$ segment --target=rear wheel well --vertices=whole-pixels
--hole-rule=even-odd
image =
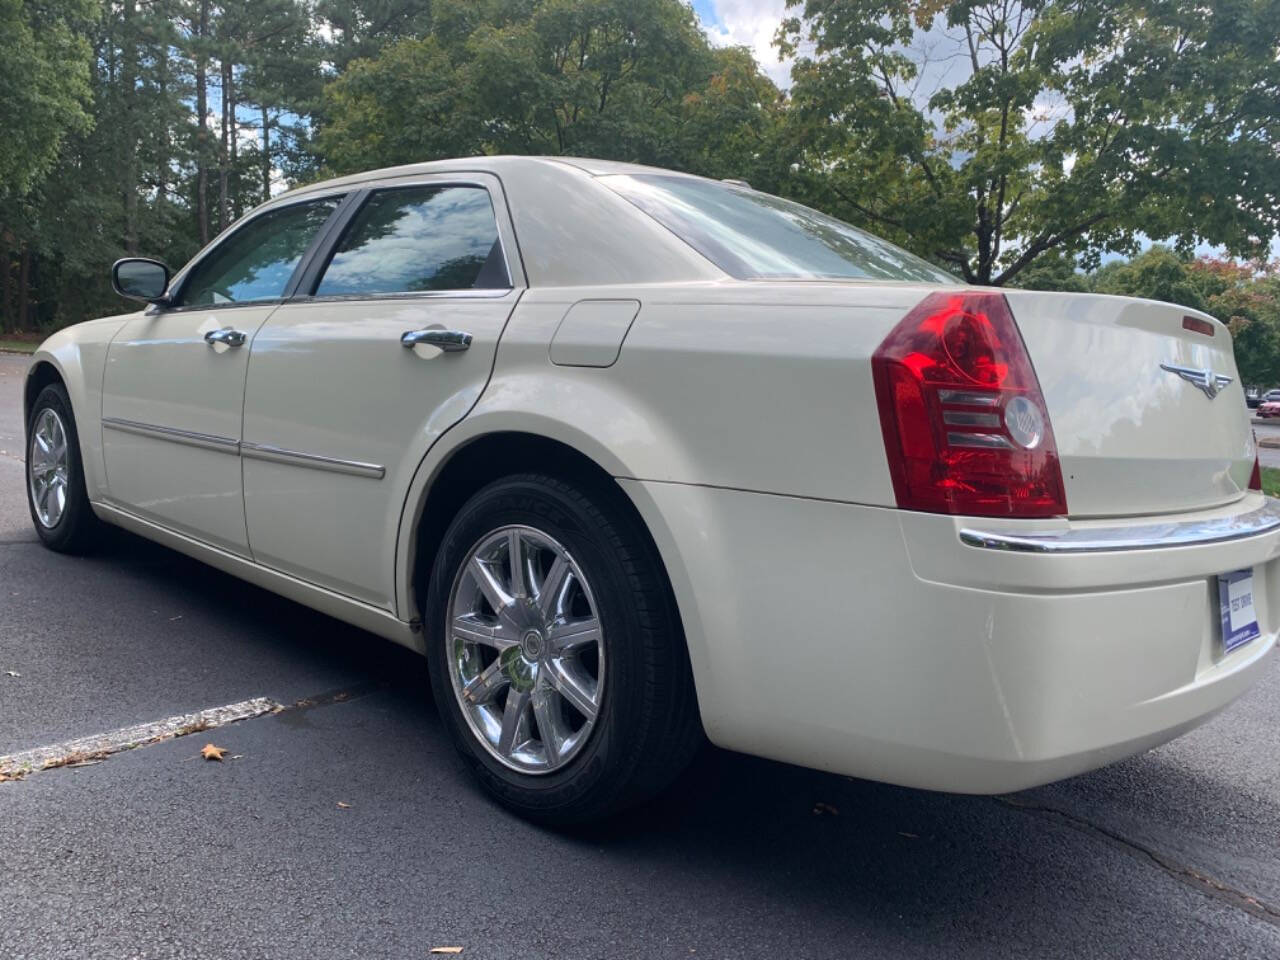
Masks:
[[[425,594],[440,545],[447,529],[465,502],[482,487],[503,477],[518,473],[539,472],[569,482],[576,482],[607,498],[612,506],[628,512],[645,535],[671,592],[671,587],[659,552],[639,512],[611,475],[593,460],[567,444],[534,434],[505,432],[484,435],[468,443],[453,454],[440,470],[430,488],[420,516],[413,570],[414,610],[420,616],[425,604]]]
[[[24,431],[30,419],[32,406],[41,391],[47,386],[54,383],[66,385],[61,376],[54,365],[46,361],[41,361],[34,366],[28,374],[24,391],[23,423]]]

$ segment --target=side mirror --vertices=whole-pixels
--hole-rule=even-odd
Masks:
[[[116,261],[112,268],[112,285],[116,293],[125,298],[151,303],[162,301],[170,278],[169,268],[161,262],[144,258],[125,258]]]

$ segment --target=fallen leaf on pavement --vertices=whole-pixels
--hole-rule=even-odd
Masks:
[[[429,952],[432,954],[460,954],[464,949],[460,946],[445,946],[441,947],[432,947]]]
[[[19,672],[12,670],[7,670],[5,675],[11,678],[20,678],[21,674]]]
[[[339,801],[336,806],[341,809],[351,809],[351,805],[347,803]]]
[[[14,782],[22,780],[25,776],[25,772],[19,771],[8,773],[0,771],[0,783],[9,782]]]
[[[226,748],[222,748],[209,743],[204,746],[201,751],[201,756],[208,761],[222,761],[226,752]]]

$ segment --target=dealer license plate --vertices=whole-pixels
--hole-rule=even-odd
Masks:
[[[1222,645],[1223,652],[1228,653],[1258,637],[1260,633],[1254,600],[1252,570],[1242,570],[1218,576],[1218,583]]]

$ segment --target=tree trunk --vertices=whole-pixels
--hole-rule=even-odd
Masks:
[[[200,0],[197,36],[200,46],[197,51],[195,76],[197,108],[197,135],[196,154],[197,176],[196,202],[197,222],[201,247],[209,241],[209,224],[207,194],[208,182],[207,157],[207,65],[203,45],[208,29],[209,0]]]
[[[138,146],[139,136],[137,110],[137,39],[133,27],[136,0],[124,0],[122,11],[122,88],[124,103],[124,161],[122,177],[124,219],[123,244],[125,250],[130,256],[138,253]]]
[[[170,129],[167,119],[163,125],[160,135],[161,143],[161,162],[158,166],[157,197],[159,207],[163,209],[168,199],[168,175],[172,154]],[[157,60],[157,89],[161,103],[168,103],[168,83],[169,59],[168,54],[166,50]]]
[[[265,202],[271,198],[271,159],[269,134],[270,124],[268,106],[264,101],[261,107],[262,115],[262,201]]]
[[[221,113],[219,171],[219,230],[225,230],[230,223],[229,188],[229,112],[229,79],[230,65],[224,58],[221,64]]]
[[[234,63],[226,68],[226,89],[225,94],[228,104],[229,136],[229,172],[236,174],[236,184],[232,192],[232,211],[234,219],[238,219],[243,211],[238,162],[238,130],[237,107],[234,74]]]
[[[21,250],[18,295],[17,330],[25,330],[28,326],[29,320],[28,316],[29,308],[29,283],[31,263],[31,256],[29,247],[24,243]]]
[[[13,267],[12,256],[8,249],[8,245],[6,241],[2,259],[3,271],[3,298],[0,302],[0,308],[3,312],[3,322],[0,326],[8,325],[16,330],[17,326],[13,319]]]

